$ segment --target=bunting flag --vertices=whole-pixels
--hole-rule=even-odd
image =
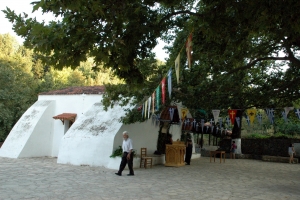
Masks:
[[[171,100],[172,86],[172,70],[171,68],[168,72],[168,89],[169,97]]]
[[[197,123],[195,118],[193,121],[193,127],[195,130],[196,126]]]
[[[207,125],[206,128],[206,134],[208,131],[209,127]]]
[[[152,114],[156,113],[155,112],[155,92],[153,92],[152,97]]]
[[[223,119],[221,118],[219,118],[219,123],[220,129],[222,127]]]
[[[183,120],[187,115],[188,111],[189,110],[185,108],[181,108],[181,115]]]
[[[159,111],[160,107],[160,87],[159,85],[156,89],[156,110]]]
[[[257,119],[260,125],[262,125],[262,115],[263,114],[259,113],[258,112]]]
[[[162,96],[162,104],[165,104],[165,91],[166,77],[164,77],[161,82]]]
[[[274,109],[270,108],[272,109],[268,109],[267,107],[266,111],[268,118],[271,124],[273,124],[275,115],[274,113]]]
[[[214,116],[214,120],[217,124],[219,118],[220,110],[212,110],[213,118]]]
[[[212,118],[210,121],[210,125],[213,125],[214,122]]]
[[[147,110],[148,104],[148,100],[146,100],[144,104],[145,104],[145,108],[144,117],[145,119],[147,117],[147,113],[148,109]]]
[[[192,61],[192,33],[191,33],[188,38],[186,42],[186,50],[188,62],[189,69],[191,69]]]
[[[204,123],[204,119],[201,119],[201,124],[202,132],[203,134]]]
[[[170,120],[173,121],[174,112],[174,108],[169,108]]]
[[[151,104],[151,95],[148,99],[148,120],[150,118]]]
[[[231,121],[229,117],[226,117],[226,120],[225,118],[227,126],[229,126]]]
[[[196,127],[196,132],[200,131],[199,130],[199,124],[197,122]]]
[[[295,113],[297,116],[299,120],[300,118],[300,109],[295,109]]]
[[[180,72],[180,53],[179,53],[175,61],[175,69],[177,81],[177,84],[179,84]]]
[[[288,122],[287,117],[287,115],[285,111],[282,111],[282,115],[285,122]]]
[[[189,127],[190,125],[190,120],[188,119],[187,118],[186,122]]]
[[[229,117],[231,121],[232,125],[234,125],[235,117],[236,119],[237,110],[229,109],[231,110],[228,110]]]
[[[250,124],[250,119],[248,115],[246,115],[245,117],[246,119],[246,121],[249,127]]]
[[[142,109],[142,119],[144,116],[144,104],[143,102]]]
[[[211,129],[211,133],[213,133],[214,127],[212,124]]]
[[[236,117],[235,120],[237,123],[238,127],[240,127],[240,117]]]
[[[247,114],[250,120],[250,123],[253,124],[256,114],[256,109],[247,109]]]
[[[286,116],[288,115],[289,111],[293,110],[295,108],[293,107],[286,107],[284,108]]]

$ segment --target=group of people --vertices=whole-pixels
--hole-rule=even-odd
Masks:
[[[119,169],[117,173],[115,173],[116,175],[121,176],[126,164],[128,164],[129,172],[130,173],[126,175],[129,176],[134,176],[133,165],[133,147],[132,140],[130,139],[127,131],[123,131],[123,140],[122,147],[123,153],[122,158]],[[189,137],[186,142],[186,148],[185,161],[186,165],[190,165],[192,153],[193,144],[191,139]],[[294,144],[290,144],[288,151],[289,157],[290,155],[289,163],[293,163],[293,157],[296,153],[294,148]],[[234,140],[231,145],[230,153],[231,157],[231,158],[235,159],[235,155],[237,147]],[[173,142],[171,133],[167,135],[167,140],[166,144],[172,144]]]

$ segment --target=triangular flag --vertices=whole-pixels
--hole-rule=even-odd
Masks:
[[[300,109],[295,109],[295,113],[297,116],[299,120],[300,118]]]
[[[229,126],[231,121],[229,117],[226,117],[226,120],[225,118],[227,126]]]
[[[150,118],[151,104],[151,95],[148,99],[148,120]]]
[[[180,53],[179,53],[175,61],[175,69],[177,81],[177,84],[179,84],[180,72]]]
[[[234,126],[235,117],[236,119],[237,110],[229,109],[231,110],[228,110],[229,117],[231,121],[231,122]]]
[[[188,62],[189,69],[191,69],[192,61],[192,33],[191,33],[188,38],[186,42],[186,50]]]
[[[165,104],[165,91],[166,81],[166,77],[164,77],[161,82],[162,92],[162,104]]]
[[[147,116],[148,106],[148,100],[146,100],[144,104],[145,104],[145,109],[144,118],[148,117]]]
[[[284,112],[286,111],[282,111],[282,115],[285,122],[288,122],[286,113]]]
[[[182,118],[183,120],[187,115],[188,111],[189,110],[185,108],[181,108],[181,112]]]
[[[220,110],[212,110],[212,112],[214,119],[215,123],[217,123],[219,118]]]
[[[153,92],[152,97],[152,114],[156,113],[155,112],[155,92]]]
[[[160,107],[160,87],[159,85],[156,89],[156,110],[159,111]]]
[[[268,109],[267,107],[266,111],[268,118],[271,124],[275,123],[274,122],[275,113],[274,115],[274,109],[270,108],[272,109]]]
[[[246,115],[245,117],[246,119],[246,121],[249,127],[250,124],[250,119],[248,115]]]
[[[240,127],[240,117],[236,117],[235,119],[237,123],[238,127]]]
[[[253,124],[256,114],[256,109],[247,109],[247,114],[249,117],[251,125],[252,124]]]
[[[257,118],[260,125],[262,124],[262,114],[260,113],[258,113]]]
[[[173,121],[174,112],[174,108],[169,108],[169,112],[171,121]]]
[[[219,123],[220,129],[222,127],[223,119],[221,118],[219,118]]]
[[[295,108],[293,107],[286,107],[284,108],[286,116],[288,115],[289,111],[293,110]]]
[[[172,69],[170,69],[168,73],[168,89],[169,97],[171,100],[172,86]]]

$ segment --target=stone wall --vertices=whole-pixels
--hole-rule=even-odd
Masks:
[[[255,156],[261,157],[262,155],[279,156],[288,157],[288,148],[291,142],[292,143],[300,143],[300,139],[278,139],[270,138],[268,139],[242,139],[241,145],[242,153],[243,154],[249,154]],[[223,139],[219,144],[221,149],[227,151],[225,152],[230,152],[231,140],[229,139]],[[300,153],[298,153],[297,148],[298,144],[295,144],[296,155],[293,157],[297,157],[300,158]]]

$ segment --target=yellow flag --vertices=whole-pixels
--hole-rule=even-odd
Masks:
[[[182,108],[181,111],[182,119],[183,119],[187,116],[188,110],[187,108]]]
[[[251,125],[252,124],[253,124],[256,114],[256,109],[247,109],[247,114],[249,117]]]

